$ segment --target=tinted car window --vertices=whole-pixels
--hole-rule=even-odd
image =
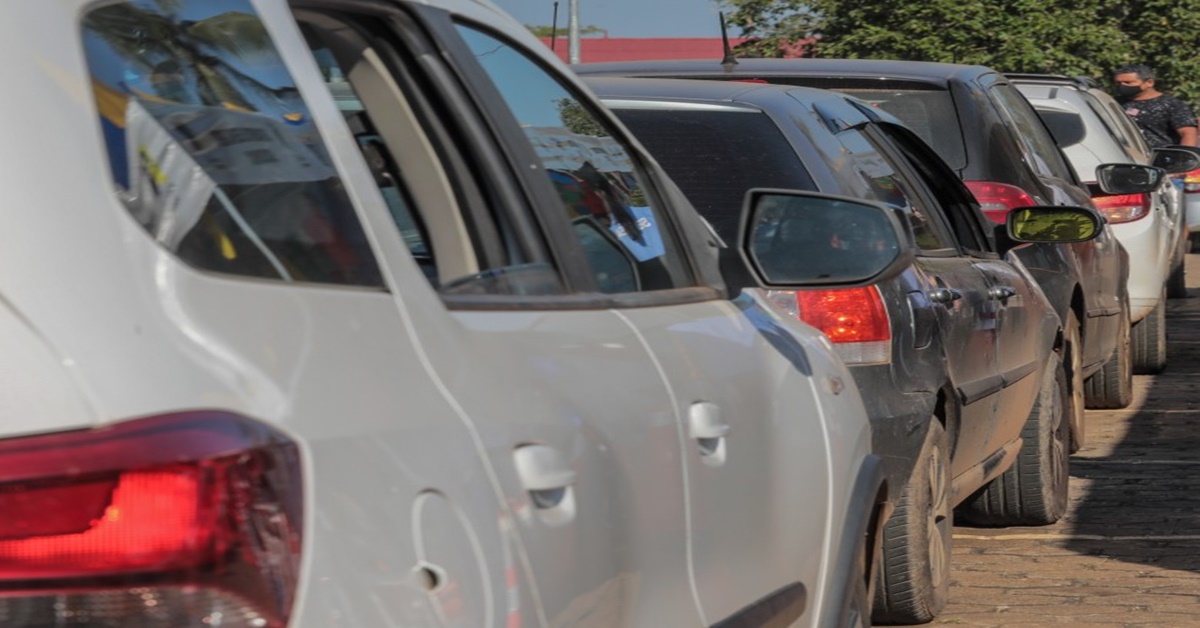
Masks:
[[[1016,131],[1016,137],[1028,164],[1041,176],[1056,177],[1069,182],[1076,180],[1050,135],[1025,98],[1010,85],[995,85],[990,91],[999,104],[1001,112]]]
[[[664,214],[644,183],[648,180],[615,132],[584,104],[583,100],[530,58],[495,37],[472,28],[460,25],[459,32],[493,81],[527,137],[558,192],[564,212],[572,222],[600,290],[609,293],[666,289],[694,285],[684,254]]]
[[[143,0],[105,5],[88,13],[83,20],[83,40],[117,195],[140,225],[162,245],[188,264],[203,270],[267,279],[364,286],[382,286],[381,276],[360,224],[294,82],[249,1],[180,0],[170,3]]]
[[[962,131],[959,125],[953,98],[949,91],[938,86],[916,81],[819,77],[770,77],[773,83],[802,85],[832,90],[852,95],[895,116],[904,122],[938,153],[950,167],[960,169],[966,167],[966,156]]]
[[[772,120],[761,112],[750,109],[713,111],[614,108],[615,112],[662,166],[697,209],[713,226],[721,237],[732,243],[736,239],[739,219],[746,192],[754,187],[816,191],[815,184],[789,142]]]
[[[925,203],[909,189],[907,184],[882,152],[858,130],[846,129],[835,135],[850,156],[854,165],[854,171],[866,181],[878,201],[884,202],[903,209],[908,216],[915,242],[922,250],[936,250],[953,248],[953,244],[941,236]]]
[[[1087,134],[1083,118],[1078,114],[1069,112],[1037,108],[1037,113],[1047,127],[1058,146],[1062,148],[1066,148],[1082,142]]]

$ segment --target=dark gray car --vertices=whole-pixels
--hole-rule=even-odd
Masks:
[[[930,148],[894,117],[836,92],[774,85],[633,79],[591,79],[589,84],[653,155],[723,239],[743,238],[737,219],[743,199],[752,188],[798,189],[876,201],[896,208],[913,233],[912,262],[899,276],[861,288],[775,292],[771,296],[784,310],[826,331],[853,372],[872,418],[873,447],[882,457],[896,508],[883,533],[884,549],[876,598],[876,619],[909,623],[931,620],[947,602],[953,508],[995,524],[1044,524],[1056,521],[1066,508],[1069,435],[1063,335],[1058,318],[1030,273],[1013,253],[1012,222],[1030,212],[1014,211],[1007,231],[987,221],[969,191]],[[838,232],[840,255],[811,256],[814,236],[832,231],[822,218],[814,218],[813,229],[762,236],[783,239],[805,269],[838,268],[854,263],[855,251],[872,251],[877,242],[864,225],[844,224]],[[1085,240],[1101,224],[1092,210],[1058,207],[1029,210],[1055,214],[1038,219],[1051,232],[1028,240]]]
[[[660,61],[580,65],[573,68],[582,75],[596,75],[752,80],[832,89],[859,97],[901,119],[926,142],[964,179],[988,216],[1001,223],[1006,212],[1022,204],[1070,205],[1095,209],[1093,202],[1033,109],[1000,72],[981,66],[900,61],[825,59],[741,59],[734,65],[723,65],[715,61]],[[1127,291],[1128,255],[1107,227],[1095,240],[1066,246],[1038,245],[1022,248],[1018,254],[1046,294],[1065,326],[1067,366],[1071,396],[1072,449],[1078,449],[1084,441],[1083,406],[1110,406],[1113,387],[1084,384],[1131,382],[1130,361],[1116,354],[1131,341]]]

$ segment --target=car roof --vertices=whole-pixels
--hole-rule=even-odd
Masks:
[[[689,73],[710,75],[724,73],[731,77],[751,75],[768,76],[814,76],[899,79],[945,84],[953,80],[970,80],[981,75],[999,72],[984,66],[914,61],[858,59],[756,59],[738,59],[735,65],[722,65],[719,60],[674,60],[578,64],[572,67],[581,75],[676,75]]]

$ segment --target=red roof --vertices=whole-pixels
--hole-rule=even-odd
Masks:
[[[676,38],[624,38],[586,37],[580,39],[580,57],[582,63],[651,60],[692,59],[712,59],[718,61],[725,55],[720,37]],[[568,61],[568,40],[560,35],[555,42],[554,49],[557,55],[565,61]],[[742,38],[731,38],[730,44],[735,47],[748,40]],[[550,45],[550,38],[542,38],[543,44]]]

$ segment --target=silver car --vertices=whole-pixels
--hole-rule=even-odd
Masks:
[[[1153,193],[1112,195],[1100,190],[1095,169],[1105,163],[1155,164],[1155,155],[1166,153],[1151,150],[1134,124],[1111,96],[1079,79],[1048,75],[1009,75],[1010,80],[1030,102],[1051,131],[1072,166],[1092,192],[1094,202],[1107,219],[1115,235],[1129,254],[1128,288],[1132,329],[1132,365],[1136,372],[1158,372],[1166,363],[1165,315],[1166,297],[1186,296],[1184,257],[1188,243],[1181,189],[1166,179]]]
[[[855,381],[819,332],[784,317],[743,287],[801,287],[803,275],[780,276],[752,240],[725,247],[627,133],[522,26],[488,4],[469,0],[374,3],[265,0],[58,0],[0,5],[0,49],[8,59],[3,126],[0,221],[9,237],[0,256],[0,476],[0,623],[10,626],[648,626],[768,623],[819,626],[866,624],[871,566],[887,494]],[[894,258],[905,236],[887,208],[811,195],[760,192],[747,203],[746,229],[779,231],[796,215],[847,207],[889,228]],[[880,257],[837,283],[869,283],[903,260]]]

